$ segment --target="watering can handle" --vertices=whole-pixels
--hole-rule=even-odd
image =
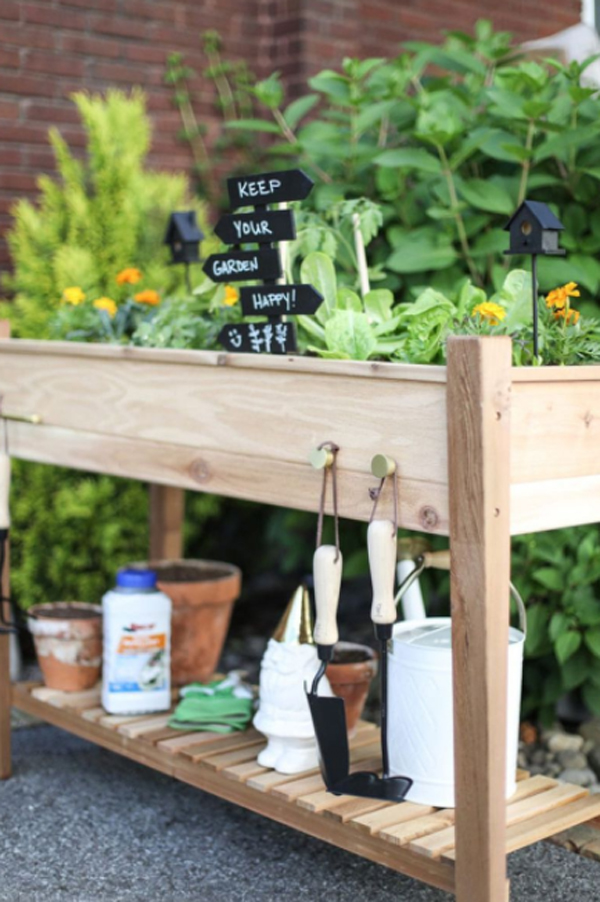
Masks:
[[[342,555],[334,545],[322,545],[317,548],[313,558],[313,570],[316,619],[313,633],[316,644],[320,647],[319,656],[324,661],[323,655],[331,654],[333,647],[338,640],[337,617],[337,611],[341,586],[342,568]]]
[[[425,568],[431,567],[444,570],[450,570],[450,549],[444,549],[444,550],[432,552],[425,552],[423,556],[423,564]]]
[[[371,612],[371,619],[375,625],[389,625],[395,623],[397,614],[394,596],[394,587],[397,550],[397,533],[394,524],[389,520],[374,520],[369,524],[367,536],[368,553],[373,593]]]
[[[446,549],[441,551],[431,552],[425,552],[422,556],[420,560],[416,562],[415,569],[404,582],[395,598],[394,603],[397,604],[402,596],[403,592],[410,584],[413,577],[415,578],[421,573],[423,569],[431,567],[444,570],[450,570],[451,559],[450,550]],[[512,582],[510,582],[510,592],[512,597],[516,603],[519,616],[519,622],[520,628],[525,636],[527,633],[527,618],[525,605],[520,594]]]

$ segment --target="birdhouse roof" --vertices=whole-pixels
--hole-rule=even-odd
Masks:
[[[544,229],[555,230],[564,230],[564,226],[556,216],[555,216],[547,205],[541,202],[525,200],[518,208],[506,224],[503,230],[509,230],[512,223],[525,207],[531,215],[539,224]]]
[[[170,243],[174,236],[184,242],[198,242],[203,239],[203,235],[196,222],[196,213],[192,209],[191,211],[177,212],[171,214],[168,225],[165,237],[165,243]]]

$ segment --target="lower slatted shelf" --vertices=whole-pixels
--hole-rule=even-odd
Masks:
[[[235,735],[179,731],[168,728],[168,715],[110,716],[100,707],[100,688],[78,693],[64,693],[34,684],[18,684],[13,687],[13,704],[18,708],[113,751],[294,828],[443,889],[454,890],[454,811],[410,803],[395,804],[328,794],[317,770],[289,777],[256,764],[265,740],[254,728]],[[600,796],[591,796],[583,788],[540,776],[530,776],[521,771],[516,791],[507,804],[507,852],[513,851],[600,815]],[[351,767],[370,770],[379,767],[379,735],[376,726],[362,721],[351,743]]]

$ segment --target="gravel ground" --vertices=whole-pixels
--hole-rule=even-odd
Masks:
[[[336,902],[358,899],[380,902],[450,902],[451,897],[179,783],[49,726],[36,726],[14,732],[15,777],[0,785],[0,902],[192,902],[285,902],[289,899]],[[539,844],[510,858],[511,902],[539,900],[546,902],[595,902],[599,897],[600,865],[547,844]]]

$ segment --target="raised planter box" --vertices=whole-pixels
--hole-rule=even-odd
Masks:
[[[506,902],[505,853],[511,847],[503,787],[510,535],[600,520],[600,368],[513,369],[510,365],[510,341],[505,338],[451,338],[447,368],[143,349],[9,340],[0,344],[0,390],[3,416],[41,417],[41,424],[6,420],[10,453],[14,457],[137,478],[160,484],[317,511],[321,477],[308,464],[309,451],[326,439],[338,443],[340,514],[365,521],[370,517],[371,458],[378,452],[395,458],[399,469],[399,525],[450,536],[453,563],[452,584],[457,803],[452,856],[445,856],[443,881],[435,867],[414,871],[405,852],[399,851],[396,866],[439,885],[452,886],[461,902]],[[0,720],[0,775],[10,773],[6,641],[0,637],[0,697],[6,701]],[[395,850],[362,847],[353,840],[350,848],[388,865]],[[576,819],[585,820],[600,812],[600,800],[590,799],[576,808]],[[306,830],[303,819],[266,806],[264,813]],[[14,702],[40,713],[40,704],[15,691]],[[377,514],[392,513],[391,492],[386,488]],[[534,825],[527,842],[548,834]],[[59,725],[78,731],[67,717]],[[255,805],[240,792],[239,804]],[[198,785],[211,790],[210,778]]]

